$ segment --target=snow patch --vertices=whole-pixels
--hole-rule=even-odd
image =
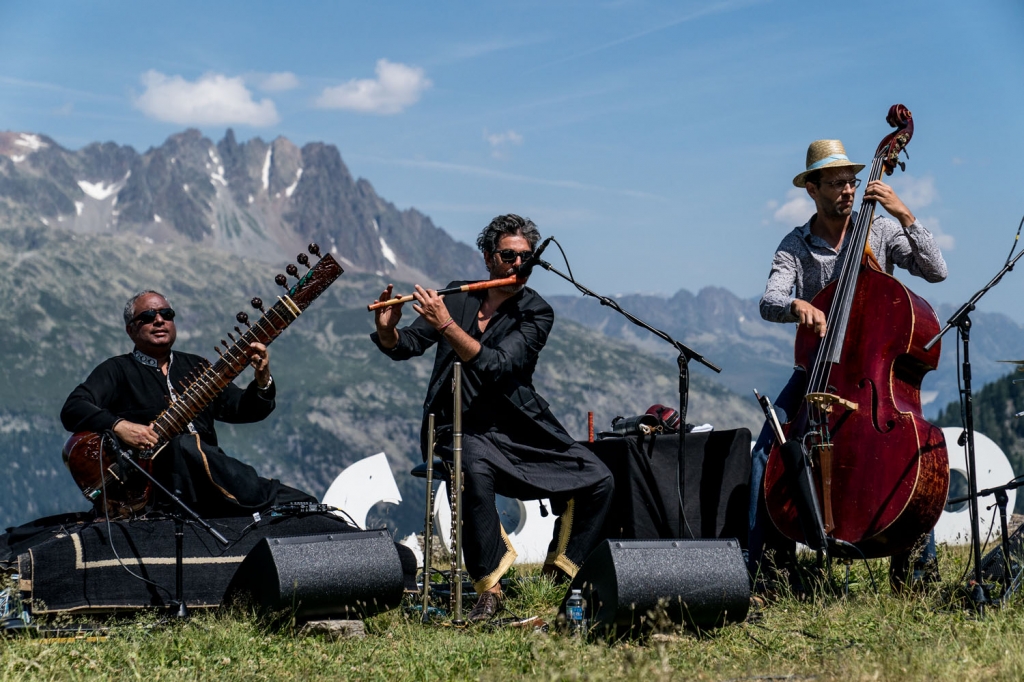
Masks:
[[[210,174],[211,183],[218,182],[227,188],[228,184],[223,175],[223,167],[219,165],[218,171]]]
[[[373,226],[375,230],[375,232],[379,233],[379,225],[377,220],[373,218]]]
[[[153,218],[155,223],[162,223],[162,219],[158,214],[154,214],[154,218]]]
[[[14,142],[15,145],[26,147],[34,152],[49,146],[49,145],[45,143],[36,135],[22,133]]]
[[[102,201],[115,194],[118,190],[117,183],[113,183],[108,186],[106,183],[92,183],[85,181],[78,181],[77,183],[84,193],[94,199]]]
[[[386,243],[383,237],[379,237],[379,242],[383,256],[393,265],[397,265],[397,259],[395,254],[391,248]],[[376,219],[374,222],[376,228]]]
[[[39,218],[44,225],[49,226],[50,223],[49,222],[46,218],[42,217]]]
[[[76,211],[76,216],[81,216],[84,208],[84,203],[82,202],[75,201],[74,203]]]
[[[26,155],[13,155],[10,157],[14,163],[18,163],[22,161],[26,158]]]
[[[272,159],[272,147],[269,146],[262,169],[262,182],[264,190],[269,190],[269,177]]]
[[[183,191],[188,192],[189,190],[189,186],[188,184],[184,184],[182,185]]]
[[[148,237],[143,237],[144,242],[148,244],[153,244],[155,243],[153,239],[147,236]]]
[[[297,187],[301,178],[303,170],[301,167],[297,171],[295,182],[293,184],[286,188],[285,193],[287,197],[291,197],[294,191]]]
[[[248,203],[250,204],[254,203],[254,198],[252,195],[248,195]]]

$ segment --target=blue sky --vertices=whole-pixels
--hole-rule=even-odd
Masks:
[[[787,231],[811,215],[807,203],[790,181],[803,167],[806,145],[815,138],[840,137],[852,158],[866,163],[889,128],[883,120],[890,104],[903,102],[917,123],[907,170],[892,182],[922,222],[938,234],[951,270],[944,284],[911,283],[929,301],[958,303],[983,285],[1005,260],[1024,209],[1020,158],[1024,158],[1024,3],[996,2],[568,2],[300,3],[0,2],[0,130],[43,132],[70,148],[108,139],[143,150],[190,125],[218,141],[230,125],[240,139],[286,137],[299,144],[318,140],[337,145],[353,174],[369,179],[381,195],[401,207],[417,207],[457,238],[468,242],[497,213],[527,214],[565,246],[578,279],[602,293],[693,291],[719,285],[745,297],[761,294],[774,248]],[[980,306],[1024,322],[1024,272],[1012,273]],[[568,292],[552,274],[537,273],[532,284],[542,292]]]

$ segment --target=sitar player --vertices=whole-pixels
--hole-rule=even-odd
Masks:
[[[151,422],[177,398],[189,374],[209,364],[203,357],[171,350],[176,340],[175,312],[163,294],[148,289],[130,297],[123,310],[125,329],[134,346],[132,352],[105,360],[69,395],[60,414],[67,431],[113,432],[123,445],[136,450],[147,450],[159,442]],[[173,438],[153,459],[153,476],[200,515],[215,517],[245,516],[277,504],[292,502],[316,502],[315,498],[278,481],[259,477],[254,468],[225,454],[219,447],[214,422],[245,423],[260,421],[274,411],[276,387],[270,373],[269,350],[261,343],[249,345],[255,376],[245,390],[231,383],[189,424],[186,432]]]
[[[815,205],[816,212],[804,225],[794,228],[782,241],[775,253],[765,292],[760,302],[760,313],[765,320],[781,323],[797,323],[810,329],[823,338],[826,332],[827,314],[810,303],[811,299],[838,276],[843,255],[851,240],[846,239],[856,221],[854,200],[860,181],[856,176],[865,166],[849,160],[840,140],[816,140],[807,149],[805,170],[794,177],[792,185],[805,189]],[[947,267],[933,236],[917,219],[890,186],[880,180],[867,183],[863,199],[875,201],[893,217],[876,216],[872,223],[868,242],[882,270],[889,274],[898,266],[929,282],[941,282],[947,277]],[[749,555],[749,568],[753,576],[765,577],[777,566],[795,567],[794,543],[781,536],[768,517],[764,503],[763,480],[767,459],[774,441],[772,429],[766,422],[752,450]],[[776,407],[792,417],[806,391],[808,377],[798,368],[775,400]],[[914,572],[927,579],[936,577],[934,539],[932,534]],[[893,557],[890,577],[895,587],[900,588],[907,581],[910,555]],[[774,553],[774,563],[765,561],[766,549]]]
[[[412,307],[418,316],[410,325],[398,330],[402,304],[376,310],[373,342],[393,361],[420,356],[437,344],[433,369],[427,388],[421,437],[425,458],[428,435],[426,415],[434,413],[440,434],[436,440],[441,451],[451,450],[453,363],[463,362],[463,533],[465,563],[479,598],[467,619],[472,622],[488,620],[499,611],[501,596],[500,580],[517,556],[500,522],[495,505],[495,494],[520,499],[550,499],[559,516],[544,572],[571,578],[598,541],[613,490],[612,474],[595,455],[575,441],[553,415],[544,399],[533,388],[533,373],[554,321],[554,311],[536,292],[522,284],[444,295],[416,285]],[[507,278],[531,256],[541,236],[532,221],[513,214],[496,217],[476,239],[491,280]],[[391,285],[380,296],[381,302],[393,298]]]

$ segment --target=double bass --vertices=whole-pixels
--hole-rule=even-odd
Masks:
[[[934,527],[945,505],[949,481],[947,453],[941,429],[927,422],[921,414],[920,387],[924,375],[938,366],[940,344],[925,352],[924,345],[939,332],[939,321],[928,303],[879,267],[868,242],[876,201],[863,200],[837,277],[810,301],[819,310],[828,310],[825,338],[802,326],[798,328],[795,345],[796,365],[807,373],[807,387],[803,402],[783,428],[789,440],[801,440],[809,453],[826,537],[852,544],[867,558],[890,556],[910,550],[919,537]],[[796,541],[804,541],[794,496],[795,483],[788,477],[778,442],[769,454],[764,480],[766,505],[770,518],[783,535]],[[898,157],[913,136],[913,115],[901,104],[891,106],[886,121],[895,129],[877,146],[868,181],[891,175],[896,166],[905,167]]]

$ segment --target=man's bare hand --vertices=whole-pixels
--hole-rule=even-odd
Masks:
[[[432,289],[426,289],[416,284],[413,295],[417,301],[413,305],[414,310],[436,329],[447,322],[451,316],[444,302],[444,297]]]
[[[909,227],[915,220],[914,216],[890,186],[880,180],[875,180],[868,183],[865,189],[864,199],[877,201],[884,209],[894,217],[905,227]]]
[[[818,336],[823,338],[825,336],[827,327],[827,318],[824,312],[814,306],[809,302],[798,299],[795,299],[791,305],[791,312],[799,318],[799,324],[813,330]]]
[[[140,450],[146,450],[155,446],[159,439],[157,434],[151,425],[142,425],[125,420],[121,420],[114,425],[113,429],[114,433],[121,441],[133,449]]]
[[[374,314],[375,327],[382,344],[385,348],[394,348],[398,342],[397,325],[401,317],[404,304],[396,304],[391,306],[375,309]],[[388,284],[387,288],[383,291],[378,300],[382,302],[395,298],[393,294],[393,284]]]
[[[249,344],[249,357],[251,366],[254,367],[257,386],[265,388],[269,384],[271,375],[270,370],[269,350],[264,344],[257,342]]]

